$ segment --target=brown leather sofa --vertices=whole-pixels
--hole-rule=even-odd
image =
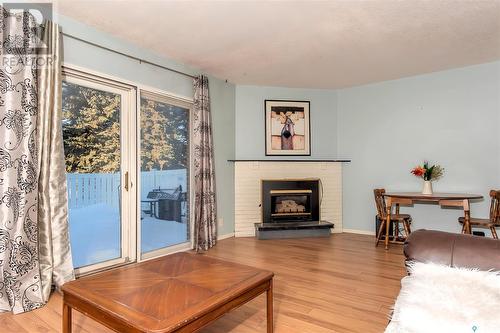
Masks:
[[[404,247],[404,252],[407,262],[413,261],[422,262],[431,262],[456,267],[477,268],[481,270],[489,270],[500,271],[500,241],[490,238],[422,229],[412,232],[406,241]]]

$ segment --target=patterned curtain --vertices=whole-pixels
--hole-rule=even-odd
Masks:
[[[69,241],[66,184],[62,138],[61,77],[61,45],[58,25],[47,21],[43,32],[29,13],[11,14],[0,7],[2,13],[0,31],[3,44],[1,49],[2,65],[0,69],[0,311],[24,312],[39,308],[48,300],[53,281],[57,288],[74,277]]]
[[[214,153],[212,131],[208,78],[202,75],[194,79],[193,141],[194,151],[194,246],[197,251],[207,250],[216,244],[217,238],[217,212],[216,201],[215,178]]]
[[[3,43],[1,51],[2,63],[0,70],[0,311],[10,311],[17,313],[31,310],[42,306],[43,302],[38,255],[37,207],[38,203],[37,182],[37,161],[36,132],[38,107],[37,102],[37,84],[36,55],[30,46],[30,42],[34,36],[35,20],[26,12],[13,16],[0,7],[1,12],[0,33]]]

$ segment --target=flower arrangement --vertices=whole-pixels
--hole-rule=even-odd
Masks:
[[[423,165],[419,166],[417,166],[411,170],[411,173],[417,177],[421,178],[425,181],[434,181],[440,179],[444,174],[444,168],[439,165],[435,165],[429,166],[429,162],[428,161],[424,161]]]

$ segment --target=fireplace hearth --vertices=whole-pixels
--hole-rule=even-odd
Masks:
[[[291,180],[287,179],[285,180],[262,180],[262,184],[261,188],[262,194],[262,223],[255,224],[256,234],[259,239],[291,238],[306,237],[322,237],[329,236],[333,223],[320,220],[320,179],[305,179]]]

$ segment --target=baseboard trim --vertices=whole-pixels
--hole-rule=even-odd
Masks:
[[[248,231],[246,232],[235,232],[235,237],[255,237],[255,233],[254,231],[248,232]]]
[[[216,240],[223,240],[225,239],[234,237],[236,235],[233,233],[228,233],[230,234],[220,235],[216,238],[218,239]]]
[[[375,236],[375,232],[373,231],[360,230],[354,229],[347,229],[345,228],[341,231],[344,233],[350,233],[357,234],[368,235]]]

